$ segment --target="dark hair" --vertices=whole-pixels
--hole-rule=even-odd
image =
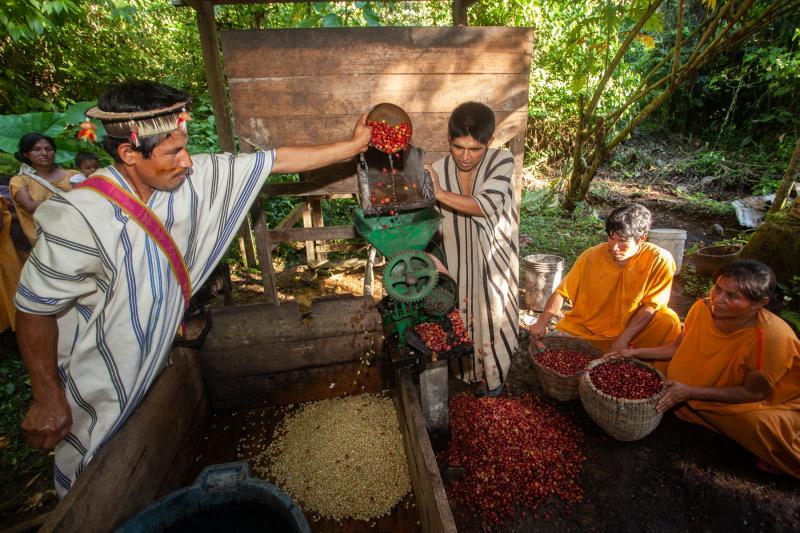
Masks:
[[[448,122],[448,134],[450,140],[460,137],[470,136],[482,144],[487,144],[494,134],[495,126],[495,116],[492,110],[487,106],[483,104],[475,102],[467,102],[459,105],[452,113]]]
[[[134,80],[109,86],[98,99],[98,106],[102,111],[115,112],[135,112],[152,110],[167,107],[183,101],[187,101],[187,108],[191,98],[187,93],[173,87],[160,83],[144,80]],[[162,135],[145,137],[140,138],[138,147],[131,145],[134,150],[140,152],[146,160],[151,156],[154,148],[171,134],[167,133]],[[131,142],[127,139],[121,139],[107,135],[103,140],[103,147],[118,163],[122,162],[117,153],[117,148],[123,144]]]
[[[768,266],[758,261],[752,260],[738,260],[722,267],[714,274],[714,282],[723,277],[728,277],[734,280],[744,296],[753,302],[758,302],[763,298],[769,298],[772,302],[776,284],[775,274]]]
[[[631,238],[638,241],[643,239],[649,231],[652,219],[651,212],[645,207],[639,204],[628,204],[615,209],[605,218],[605,229],[608,236],[615,234],[620,238],[626,240]]]
[[[74,162],[76,167],[79,167],[83,162],[90,161],[97,161],[99,164],[99,159],[97,155],[89,152],[80,152],[76,154]]]
[[[56,149],[55,141],[52,137],[36,132],[30,132],[23,135],[19,142],[19,150],[13,156],[19,161],[31,165],[31,161],[28,159],[26,154],[31,151],[40,140],[46,140],[51,146],[55,153]]]

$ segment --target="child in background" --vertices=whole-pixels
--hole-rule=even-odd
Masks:
[[[95,154],[86,152],[79,152],[75,158],[75,166],[79,171],[81,173],[73,175],[70,179],[70,183],[74,185],[80,183],[100,168],[100,163],[98,158]]]

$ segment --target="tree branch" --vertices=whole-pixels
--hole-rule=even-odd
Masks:
[[[602,94],[614,71],[630,47],[633,41],[644,25],[651,17],[655,11],[661,4],[664,0],[655,0],[650,6],[645,14],[639,19],[634,27],[628,34],[612,60],[605,70],[586,111],[586,116],[591,117],[593,116]]]
[[[677,18],[677,24],[672,71],[671,82],[673,84],[677,84],[677,79],[676,75],[680,57],[680,50],[682,43],[682,35],[684,11],[684,4],[685,0],[679,0],[679,10]]]

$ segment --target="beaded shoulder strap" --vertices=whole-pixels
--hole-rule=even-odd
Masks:
[[[181,287],[184,300],[184,310],[188,309],[192,291],[189,273],[184,259],[173,239],[153,212],[137,198],[125,191],[107,177],[95,175],[74,186],[74,188],[90,188],[121,208],[139,224],[142,228],[157,244],[169,261],[173,272]]]

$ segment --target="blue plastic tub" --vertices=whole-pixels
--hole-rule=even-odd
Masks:
[[[279,532],[310,533],[310,529],[302,511],[291,497],[275,486],[262,480],[251,477],[249,465],[244,461],[210,466],[202,471],[194,485],[176,491],[145,509],[118,529],[119,533],[189,533],[233,532],[242,533],[272,531]]]

